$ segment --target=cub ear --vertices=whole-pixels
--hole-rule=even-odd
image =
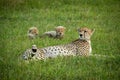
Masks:
[[[75,30],[79,32],[80,30],[80,28],[78,28]]]
[[[58,28],[57,27],[54,28],[57,32]]]

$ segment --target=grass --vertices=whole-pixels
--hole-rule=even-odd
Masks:
[[[120,44],[120,37],[119,39],[120,29],[120,1],[118,0],[48,0],[27,0],[29,1],[23,0],[1,0],[0,3],[0,52],[0,80],[119,80],[120,78]],[[84,27],[82,26],[86,26],[90,28],[95,28],[96,30],[91,39],[92,41],[92,47],[93,49],[92,54],[94,54],[112,56],[107,58],[103,57],[77,57],[60,57],[53,59],[49,59],[45,61],[32,61],[28,63],[23,61],[19,60],[20,55],[24,52],[25,49],[29,48],[33,44],[37,44],[38,47],[47,47],[45,46],[64,44],[68,43],[78,38],[78,34],[76,30],[79,27]],[[52,30],[55,27],[61,25],[67,27],[65,37],[63,40],[59,40],[47,38],[43,39],[38,38],[33,40],[29,40],[26,35],[28,28],[33,26],[37,26],[39,29],[40,33],[42,33],[48,30]]]

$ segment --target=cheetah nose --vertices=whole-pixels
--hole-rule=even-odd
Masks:
[[[80,37],[82,37],[82,34],[80,34]]]

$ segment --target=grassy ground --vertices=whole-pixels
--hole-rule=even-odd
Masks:
[[[0,3],[0,58],[0,80],[119,80],[120,78],[120,34],[120,1],[118,0],[1,0]],[[111,57],[104,58],[106,57],[99,57],[97,58],[93,56],[94,57],[60,57],[53,59],[49,59],[45,61],[32,61],[28,63],[23,61],[19,60],[20,55],[22,54],[25,49],[29,48],[33,44],[37,44],[39,48],[40,47],[45,47],[51,45],[65,44],[70,42],[78,38],[78,35],[76,31],[77,28],[82,26],[86,26],[90,28],[95,28],[96,30],[91,40],[92,40],[92,46],[93,50],[92,54],[95,54],[111,56]],[[63,40],[59,40],[47,38],[43,39],[38,38],[33,40],[29,40],[26,35],[28,28],[33,26],[37,26],[39,29],[40,33],[42,33],[48,30],[52,30],[55,26],[59,26],[60,25],[67,27],[65,37]]]

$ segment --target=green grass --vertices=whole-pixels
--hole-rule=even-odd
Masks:
[[[120,31],[120,1],[118,0],[1,0],[0,3],[0,59],[0,80],[119,80],[120,78],[120,35],[119,37]],[[45,61],[35,61],[25,62],[19,59],[20,55],[28,48],[30,48],[32,44],[36,44],[39,47],[44,47],[54,45],[65,44],[70,42],[78,38],[78,34],[76,30],[77,28],[85,26],[89,28],[95,28],[96,30],[91,39],[92,41],[92,47],[93,49],[92,54],[106,55],[111,57],[89,57],[60,57],[53,59],[48,59]],[[54,27],[61,25],[67,27],[65,37],[63,40],[59,40],[48,38],[42,39],[38,38],[33,40],[29,40],[26,35],[28,28],[33,26],[37,26],[39,30],[40,34],[41,34],[46,31],[54,29]]]

